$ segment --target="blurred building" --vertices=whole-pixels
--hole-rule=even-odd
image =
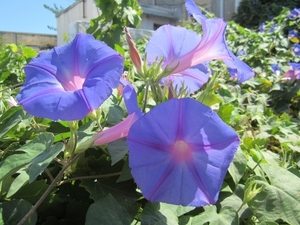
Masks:
[[[4,44],[9,44],[13,43],[18,45],[19,44],[23,44],[29,47],[31,47],[37,50],[38,51],[52,48],[57,45],[57,39],[56,35],[44,34],[29,33],[17,32],[12,32],[0,31],[1,40],[2,40]]]
[[[78,32],[84,32],[89,25],[90,20],[99,16],[101,12],[96,6],[93,0],[78,0],[67,8],[65,9],[56,16],[57,20],[57,45],[62,45],[66,43],[66,36],[70,41]],[[143,11],[141,24],[139,29],[154,30],[164,24],[169,24],[176,25],[182,20],[188,19],[184,4],[186,0],[139,0],[139,3]],[[226,20],[230,20],[233,14],[236,10],[240,0],[195,0],[196,4],[215,14],[218,17],[223,18]]]

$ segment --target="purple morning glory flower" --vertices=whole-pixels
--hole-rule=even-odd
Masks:
[[[129,150],[129,165],[131,168],[131,173],[146,199],[155,202],[165,202],[167,203],[187,206],[187,205],[200,207],[209,204],[214,204],[217,200],[224,177],[238,147],[240,142],[238,136],[234,130],[224,123],[212,109],[193,99],[189,98],[177,99],[173,98],[156,106],[146,114],[138,119],[130,128],[127,138],[127,142]]]
[[[266,29],[266,25],[267,24],[263,23],[259,26],[259,32],[264,32]]]
[[[237,69],[235,68],[228,68],[228,71],[232,78],[236,79],[238,76]]]
[[[151,63],[155,62],[157,58],[163,58],[164,60],[162,66],[164,68],[168,66],[172,68],[177,66],[177,68],[168,76],[162,79],[162,82],[172,82],[172,86],[180,89],[183,85],[188,88],[186,93],[191,93],[200,89],[202,85],[206,83],[208,80],[210,73],[206,60],[202,60],[201,62],[192,64],[190,63],[184,67],[180,67],[181,61],[180,63],[178,59],[183,55],[187,54],[191,51],[196,47],[196,42],[200,42],[200,36],[194,32],[185,28],[180,27],[176,27],[169,25],[163,25],[154,32],[146,46],[147,61],[151,64]]]
[[[270,29],[269,32],[272,32],[270,33],[274,32],[277,26],[277,24],[273,24]]]
[[[187,94],[190,94],[200,89],[208,80],[210,74],[211,74],[208,66],[207,63],[202,63],[204,64],[199,64],[186,70],[181,72],[182,73],[174,73],[162,79],[161,82],[163,84],[171,84],[173,88],[177,88],[176,90],[179,94],[180,88],[185,88]]]
[[[28,65],[24,67],[26,78],[25,82],[20,92],[17,97],[18,103],[23,106],[28,113],[38,117],[43,117],[55,120],[65,120],[67,121],[83,119],[90,111],[98,108],[112,93],[112,88],[117,87],[121,75],[123,71],[123,59],[119,54],[102,42],[94,39],[93,36],[85,34],[78,34],[72,42],[64,46],[56,47],[49,51],[40,53],[37,57],[30,61]]]
[[[277,65],[279,64],[272,64],[271,67],[275,75],[278,75],[276,76],[280,75],[281,71],[282,72],[279,66]]]
[[[144,114],[141,111],[138,106],[136,93],[133,87],[128,81],[124,80],[120,82],[120,84],[125,86],[122,92],[128,114],[129,114],[123,121],[119,123],[114,126],[100,132],[94,135],[89,139],[84,142],[81,142],[77,148],[78,151],[83,150],[81,151],[85,150],[92,145],[102,145],[119,139],[127,136],[129,131],[129,130],[134,122]],[[125,155],[127,151],[125,151],[124,154]]]
[[[202,24],[203,34],[200,42],[194,50],[190,52],[190,56],[189,54],[182,58],[187,59],[192,57],[194,62],[201,59],[201,54],[210,59],[222,59],[226,65],[230,68],[236,68],[238,75],[238,82],[243,82],[249,79],[254,76],[254,71],[246,64],[234,55],[228,47],[225,38],[225,33],[227,24],[221,19],[217,18],[211,19],[207,19],[201,12],[198,7],[193,0],[186,0],[185,6],[189,14],[191,14],[196,20],[198,22]],[[191,55],[195,53],[195,57]]]
[[[299,36],[298,32],[294,30],[290,30],[288,36],[289,39],[294,43],[299,43]]]
[[[185,71],[198,65],[208,62],[213,59],[221,59],[231,68],[236,68],[238,72],[238,81],[242,82],[247,80],[254,76],[254,72],[250,67],[235,56],[233,54],[229,49],[225,40],[225,35],[226,23],[221,19],[207,19],[198,8],[193,1],[186,1],[186,7],[190,14],[191,12],[195,19],[202,24],[203,32],[203,36],[201,37],[193,31],[184,28],[176,27],[169,25],[165,25],[156,30],[146,46],[146,51],[149,64],[153,62],[158,58],[163,58],[163,66],[166,67],[175,68],[172,74],[181,74]],[[193,70],[193,77],[203,77],[197,81],[201,86],[203,81],[207,80],[207,74],[203,75],[203,71],[197,70]]]
[[[287,17],[290,19],[293,19],[291,20],[295,19],[300,16],[300,8],[296,8],[292,10]]]
[[[291,67],[291,69],[286,72],[283,76],[283,77],[287,79],[292,80],[300,79],[300,63],[289,63],[289,64]]]
[[[293,51],[295,55],[299,56],[300,54],[300,44],[294,44],[292,48],[293,48]]]
[[[241,50],[237,52],[237,55],[241,56],[246,55],[246,51],[245,50]]]

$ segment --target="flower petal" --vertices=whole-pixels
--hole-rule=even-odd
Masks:
[[[175,67],[178,63],[177,59],[187,54],[197,46],[201,39],[199,35],[192,31],[185,28],[180,27],[176,27],[169,25],[163,25],[154,32],[147,44],[146,49],[147,59],[149,63],[153,63],[157,59],[164,58],[164,66],[168,65]],[[184,70],[190,67],[188,64]],[[182,70],[177,72],[184,71]]]
[[[238,77],[238,82],[243,82],[249,79],[254,76],[254,71],[246,64],[234,55],[228,47],[225,37],[226,26],[226,22],[221,19],[217,18],[211,19],[204,19],[203,15],[196,4],[194,4],[192,0],[188,0],[186,3],[187,11],[192,14],[197,21],[202,24],[203,34],[201,41],[197,47],[191,53],[192,56],[186,56],[182,59],[178,59],[183,63],[180,64],[181,66],[187,64],[189,65],[192,57],[193,63],[191,64],[195,65],[201,63],[205,60],[205,61],[213,59],[223,59],[224,63],[229,67],[233,69],[237,69]],[[181,70],[180,65],[178,70]]]
[[[112,92],[112,88],[117,87],[123,68],[123,59],[119,54],[102,42],[96,40],[90,35],[82,34],[78,34],[72,42],[64,46],[56,47],[49,51],[40,53],[37,58],[35,58],[24,68],[26,75],[26,79],[25,83],[17,97],[19,104],[23,106],[26,111],[35,116],[44,117],[56,120],[76,120],[83,119],[89,111],[96,109],[109,97]]]
[[[184,205],[201,206],[216,203],[222,183],[228,168],[233,158],[239,144],[239,139],[234,130],[224,123],[210,108],[195,100],[187,98],[183,99],[172,99],[157,106],[134,123],[131,128],[127,138],[127,142],[129,149],[129,164],[132,170],[132,174],[136,182],[141,189],[144,196],[150,201]],[[180,145],[179,149],[173,149],[178,141],[184,143]]]
[[[186,70],[178,74],[173,74],[162,79],[162,83],[166,82],[171,83],[173,88],[175,89],[176,87],[177,92],[179,92],[181,88],[186,88],[186,94],[190,94],[200,89],[208,80],[210,73],[208,68],[206,64],[200,64],[196,66]]]
[[[185,5],[186,9],[188,13],[189,14],[194,16],[195,14],[195,16],[199,16],[199,18],[206,19],[207,19],[207,17],[203,15],[203,14],[193,0],[186,0]],[[198,19],[198,18],[194,18],[197,19]]]
[[[128,132],[131,126],[138,118],[135,113],[131,114],[126,118],[126,119],[114,126],[106,130],[100,132],[92,137],[93,141],[94,139],[94,145],[102,145],[119,139],[127,136],[128,134]]]
[[[133,86],[128,82],[124,88],[123,93],[124,100],[127,110],[128,114],[136,113],[136,114],[138,117],[142,116],[142,113],[139,107],[138,106],[137,100],[137,96]]]

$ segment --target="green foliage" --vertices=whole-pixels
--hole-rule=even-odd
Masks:
[[[276,16],[279,15],[283,7],[289,8],[291,10],[297,7],[299,7],[300,3],[300,1],[298,0],[242,0],[239,5],[237,12],[238,13],[234,15],[234,21],[240,25],[247,28],[258,28],[259,25],[264,22],[267,21]]]
[[[0,223],[3,224],[17,224],[30,209],[32,207],[30,203],[24,200],[18,199],[20,200],[16,200],[1,202],[0,205],[0,212],[2,212],[0,216]],[[30,216],[30,218],[23,224],[26,225],[35,225],[37,220],[37,214],[35,213]]]
[[[251,179],[259,185],[263,187],[261,192],[257,194],[257,196],[250,201],[249,204],[250,209],[254,212],[257,218],[261,221],[276,221],[281,220],[285,221],[289,224],[300,224],[300,214],[299,210],[297,210],[300,206],[300,198],[299,194],[300,188],[300,181],[299,177],[293,174],[285,169],[269,164],[262,164],[261,166],[263,170],[267,175],[267,179],[260,176],[255,176]]]
[[[30,60],[32,58],[36,56],[37,56],[37,52],[32,48],[23,45],[7,44],[4,48],[0,48],[0,85],[7,85],[7,86],[15,84],[21,82],[23,82],[25,77],[24,73],[23,68]]]
[[[137,0],[113,0],[115,1],[107,0],[96,0],[95,2],[97,7],[100,9],[101,13],[98,17],[90,21],[90,26],[87,30],[87,33],[93,34],[96,39],[103,41],[110,46],[118,51],[118,46],[122,46],[121,41],[122,34],[125,26],[138,27],[141,21],[140,16],[142,12]]]
[[[66,224],[133,224],[190,225],[212,224],[271,225],[300,224],[299,210],[300,206],[300,149],[299,132],[300,106],[299,81],[287,81],[282,79],[282,74],[289,69],[288,62],[299,62],[299,58],[291,52],[292,43],[287,36],[287,31],[291,29],[299,30],[297,21],[287,20],[288,9],[284,9],[279,15],[266,24],[267,32],[258,32],[242,27],[231,21],[227,29],[227,41],[232,51],[251,66],[256,71],[256,76],[243,84],[238,84],[230,78],[226,67],[220,62],[214,62],[210,64],[215,76],[202,90],[190,96],[211,106],[223,120],[239,134],[241,144],[229,168],[216,204],[201,208],[177,206],[163,203],[152,203],[144,199],[132,178],[128,162],[127,148],[123,139],[97,147],[92,146],[78,154],[72,147],[72,138],[76,137],[78,147],[100,129],[107,129],[123,120],[127,115],[123,101],[116,92],[95,112],[96,119],[86,118],[71,127],[78,126],[77,135],[70,128],[70,123],[33,117],[25,113],[21,107],[8,107],[6,100],[8,95],[14,95],[18,90],[9,91],[13,85],[24,80],[22,68],[37,53],[24,46],[9,45],[0,50],[0,83],[6,91],[2,92],[0,118],[0,224],[17,224],[45,193],[51,184],[55,184],[42,203],[25,224],[61,225]],[[145,87],[140,81],[131,79],[137,91],[138,104],[143,107],[145,98]],[[275,75],[270,66],[277,63],[282,71],[280,75]],[[156,105],[150,93],[148,103],[144,106],[148,110]],[[145,45],[145,39],[137,42],[137,48],[143,52]],[[123,1],[114,1],[111,7],[116,5],[121,11]],[[198,31],[200,26],[189,22],[187,26]],[[97,4],[102,7],[109,2],[102,1]],[[128,50],[124,47],[124,56],[128,59]],[[108,38],[112,33],[114,28],[108,28]],[[269,29],[276,23],[277,27],[270,33]],[[112,13],[112,9],[106,8],[105,13]],[[114,21],[111,14],[106,21]],[[106,32],[99,31],[100,39]],[[127,68],[133,67],[127,59]],[[71,165],[67,170],[63,171],[66,165]],[[247,54],[239,55],[242,49]],[[117,28],[123,28],[119,22]],[[99,18],[93,21],[98,24]]]
[[[226,224],[231,225],[238,225],[239,223],[237,212],[232,208],[227,206],[222,208],[219,213],[217,213],[216,208],[216,206],[205,206],[204,208],[204,212],[194,217],[190,217],[188,223],[184,222],[179,224],[196,224],[203,225],[208,223],[212,225]]]

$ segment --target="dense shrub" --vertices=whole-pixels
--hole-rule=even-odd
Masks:
[[[283,7],[284,7],[288,8],[292,10],[294,8],[300,7],[300,0],[242,0],[239,5],[237,13],[234,17],[234,21],[240,25],[245,27],[248,28],[258,28],[259,25],[265,21],[272,19],[273,17],[278,15],[281,11]]]

